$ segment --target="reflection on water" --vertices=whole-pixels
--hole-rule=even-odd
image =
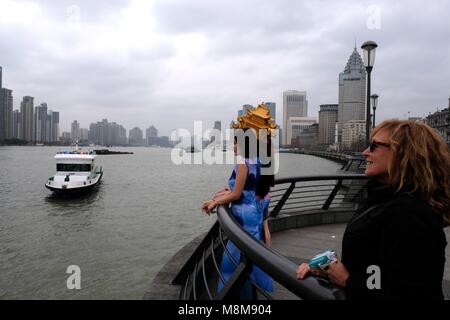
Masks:
[[[118,155],[98,156],[98,162],[105,171],[101,184],[94,192],[74,197],[61,197],[53,195],[44,185],[47,178],[55,173],[53,156],[59,148],[47,147],[0,147],[0,299],[141,299],[155,274],[173,254],[189,241],[207,230],[215,220],[215,216],[209,217],[200,212],[200,204],[225,184],[232,170],[233,165],[175,165],[170,161],[170,149],[156,148],[126,148],[134,155]],[[281,154],[280,176],[294,176],[309,174],[335,173],[338,165],[327,160],[298,155]],[[67,277],[66,270],[69,265],[79,265],[82,275],[81,290],[68,290],[66,286]]]

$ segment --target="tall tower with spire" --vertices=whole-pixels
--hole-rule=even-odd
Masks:
[[[366,116],[366,71],[361,57],[357,50],[356,45],[345,67],[344,71],[339,74],[339,89],[338,122],[338,138],[340,143],[342,140],[342,128],[345,123],[351,120],[365,120]]]

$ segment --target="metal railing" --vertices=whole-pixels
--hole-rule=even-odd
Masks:
[[[365,184],[367,178],[361,174],[335,174],[337,175],[317,176],[309,176],[279,179],[271,192],[271,202],[269,208],[271,218],[281,213],[291,213],[318,210],[327,210],[331,209],[348,210],[355,210],[359,202],[364,196]]]
[[[187,300],[195,299],[218,300],[238,299],[241,290],[245,282],[249,281],[261,298],[274,299],[273,295],[263,290],[249,276],[254,265],[258,266],[281,285],[301,299],[346,299],[343,291],[327,282],[313,277],[308,277],[301,281],[296,279],[297,264],[254,238],[242,228],[232,215],[229,208],[224,206],[219,206],[217,212],[218,219],[172,281],[172,284],[180,286],[178,299]],[[282,179],[277,180],[272,192],[271,207],[271,219],[277,219],[278,214],[303,214],[315,209],[325,213],[331,210],[339,210],[354,211],[357,207],[358,200],[364,196],[364,175],[348,174],[344,175],[312,176]],[[235,266],[235,271],[226,282],[220,268],[220,263],[223,255],[227,255]],[[227,248],[226,241],[231,241],[240,251],[240,260],[236,261]],[[219,292],[218,285],[220,281],[225,285]]]
[[[343,163],[347,163],[349,159],[356,158],[360,158],[362,157],[361,153],[355,152],[348,153],[340,152],[321,151],[305,150],[295,148],[291,149],[288,149],[279,151],[282,153],[293,153],[309,155],[325,158],[335,161]]]

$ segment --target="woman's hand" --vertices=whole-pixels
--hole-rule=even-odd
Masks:
[[[318,268],[311,269],[307,263],[302,263],[298,268],[296,272],[297,279],[303,279],[308,273],[312,273],[313,275],[329,279],[333,283],[342,287],[345,287],[346,282],[349,276],[349,273],[345,266],[342,262],[338,260],[338,261],[331,263],[327,268],[327,270],[323,270]]]
[[[202,204],[202,211],[205,211],[209,216],[210,214],[210,213],[214,212],[213,210],[217,205],[217,204],[214,200],[210,200],[205,202]]]
[[[225,187],[214,194],[213,200],[218,198],[224,195],[231,193],[231,191],[228,186],[225,186]]]
[[[342,262],[338,260],[338,261],[335,262],[330,264],[328,269],[327,271],[329,280],[333,283],[338,285],[342,287],[345,287],[346,282],[349,276],[349,273],[345,266]]]
[[[328,277],[327,272],[327,271],[319,269],[320,268],[311,268],[308,263],[302,263],[298,268],[296,272],[297,278],[298,279],[304,279],[307,274],[310,273],[314,275],[319,277],[326,278]]]

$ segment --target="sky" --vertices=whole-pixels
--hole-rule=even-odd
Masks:
[[[423,116],[448,106],[450,91],[450,25],[448,19],[450,0],[416,1],[373,1],[211,0],[167,0],[25,1],[0,0],[0,64],[3,68],[3,86],[13,90],[14,108],[19,109],[23,95],[35,96],[35,105],[46,101],[50,109],[60,112],[60,131],[69,131],[72,120],[78,120],[83,128],[104,118],[121,124],[128,130],[136,126],[142,129],[155,125],[161,135],[168,135],[178,127],[193,131],[194,121],[202,121],[205,130],[220,119],[226,127],[244,104],[256,105],[262,101],[277,102],[277,122],[281,123],[283,90],[307,91],[308,116],[317,117],[320,104],[338,103],[338,78],[355,46],[361,54],[361,44],[369,39],[378,43],[372,75],[372,93],[378,93],[377,122],[385,119]]]

